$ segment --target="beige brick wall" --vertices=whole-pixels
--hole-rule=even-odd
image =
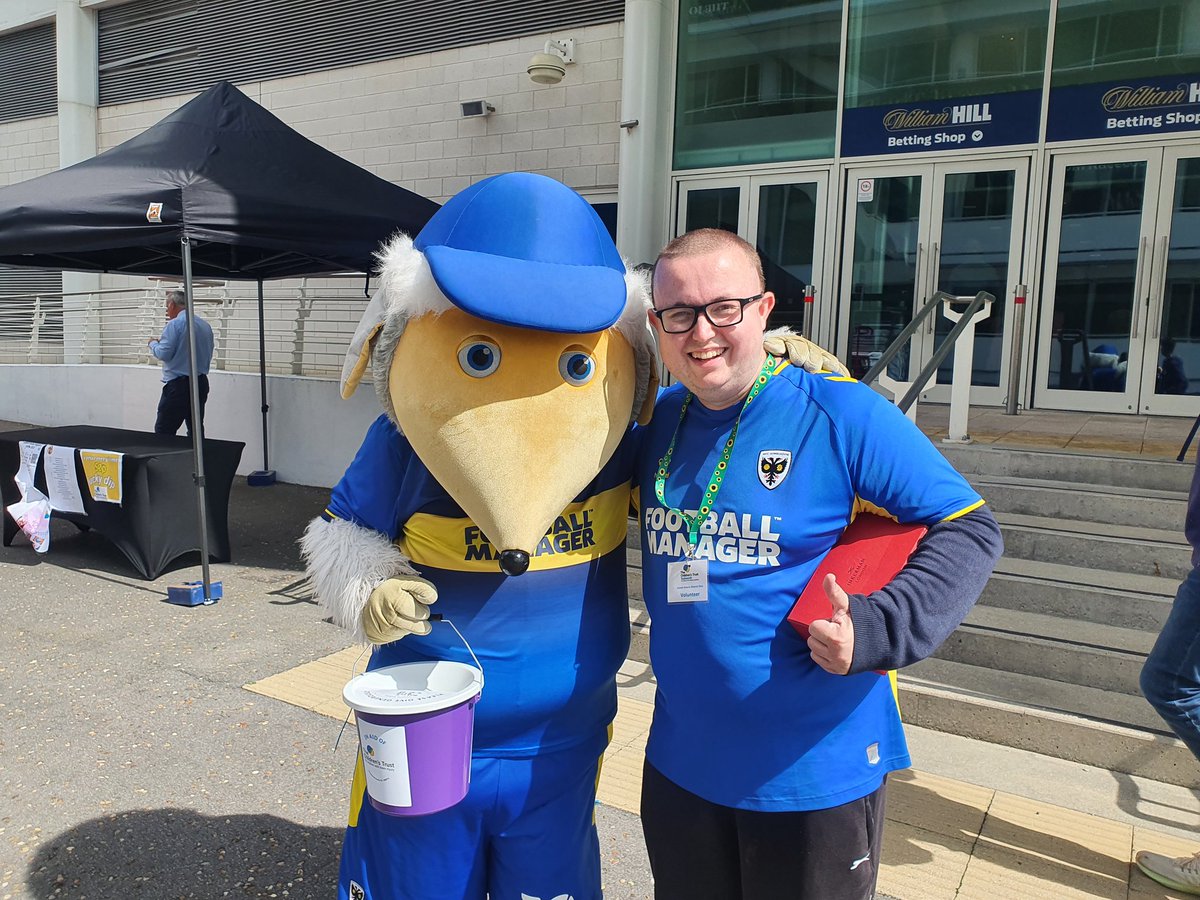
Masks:
[[[17,183],[57,169],[59,165],[58,124],[57,115],[0,124],[0,186]]]
[[[304,135],[383,178],[439,202],[488,175],[517,170],[546,174],[580,190],[614,190],[617,182],[618,128],[623,24],[613,23],[414,56],[240,86],[247,94]],[[179,96],[102,108],[99,112],[100,150],[108,149],[152,125],[187,99]],[[527,59],[551,37],[576,39],[575,63],[558,86],[535,86],[526,75]],[[487,118],[461,118],[460,101],[486,99],[497,109]]]

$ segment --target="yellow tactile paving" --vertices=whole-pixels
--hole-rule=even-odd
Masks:
[[[614,724],[611,746],[615,748],[634,746],[644,749],[650,726],[653,713],[653,703],[619,697],[617,717]]]
[[[341,699],[342,688],[353,674],[363,670],[366,658],[362,647],[352,646],[338,652],[244,686],[247,690],[337,719],[344,719],[347,709]]]
[[[914,770],[905,770],[890,777],[879,892],[905,900],[993,900],[1018,897],[1024,900],[1073,900],[1077,898],[1113,898],[1117,900],[1186,900],[1186,896],[1166,890],[1142,875],[1131,862],[1136,849],[1146,849],[1174,856],[1188,855],[1200,848],[1200,835],[1196,843],[983,787]],[[363,669],[366,659],[360,647],[352,647],[245,686],[249,690],[340,720],[347,716],[340,691],[352,674]],[[638,814],[644,751],[654,704],[621,696],[611,744],[604,758],[597,797],[601,803]]]
[[[952,839],[973,841],[980,831],[995,792],[990,789],[910,769],[898,772],[889,777],[887,792],[887,818],[891,821],[914,826]]]
[[[997,791],[980,834],[981,841],[999,848],[1038,856],[1106,876],[1124,877],[1129,862],[1132,843],[1132,826]]]
[[[636,814],[640,812],[640,797],[644,751],[644,746],[636,748],[609,748],[604,757],[597,797],[600,802]]]
[[[1128,870],[1119,877],[1107,876],[1038,855],[1001,849],[981,843],[975,846],[957,896],[961,900],[996,900],[1000,898],[1020,898],[1024,900],[1075,900],[1083,898],[1102,898],[1106,900],[1125,900],[1127,895]],[[909,896],[902,900],[919,900],[919,896]]]
[[[889,816],[885,824],[883,847],[883,862],[880,868],[877,888],[879,893],[910,900],[952,900],[957,896],[973,847],[972,841],[949,837],[943,834],[893,820],[890,811],[893,795],[889,794]]]

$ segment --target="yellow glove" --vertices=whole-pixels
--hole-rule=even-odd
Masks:
[[[831,353],[800,335],[789,331],[776,334],[768,334],[764,340],[764,348],[766,352],[780,359],[787,359],[789,363],[811,373],[826,371],[845,376],[850,376],[849,370]]]
[[[373,644],[385,644],[399,639],[409,634],[428,635],[431,629],[428,607],[437,600],[437,588],[429,581],[414,575],[402,575],[384,581],[372,591],[361,614],[361,621],[365,635]]]

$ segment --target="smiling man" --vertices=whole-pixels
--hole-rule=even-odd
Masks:
[[[874,894],[887,774],[910,763],[890,680],[874,670],[898,668],[927,656],[954,630],[977,598],[1001,550],[1000,529],[978,495],[899,411],[868,388],[840,374],[806,372],[776,360],[764,350],[764,331],[774,302],[755,249],[731,233],[707,228],[679,237],[664,249],[655,267],[651,316],[663,362],[680,383],[663,392],[644,435],[639,465],[644,593],[652,622],[650,654],[658,685],[643,781],[642,818],[658,900],[754,900],[784,897],[860,900]],[[849,597],[831,577],[824,586],[833,610],[830,619],[814,622],[806,645],[785,619],[815,569],[855,515],[868,511],[930,528],[905,569],[882,591]]]

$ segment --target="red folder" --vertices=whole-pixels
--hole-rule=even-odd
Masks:
[[[846,594],[867,594],[885,587],[901,570],[926,532],[926,526],[900,524],[888,518],[872,514],[859,514],[847,528],[819,565],[793,607],[787,618],[799,634],[807,640],[811,622],[831,617],[832,609],[822,586],[826,575],[832,573]]]

